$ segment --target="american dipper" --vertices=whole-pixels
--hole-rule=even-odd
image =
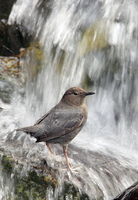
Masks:
[[[69,143],[80,131],[83,127],[87,119],[88,113],[86,105],[84,102],[84,100],[86,96],[96,94],[93,92],[87,92],[81,88],[79,87],[73,87],[69,89],[68,89],[63,96],[60,102],[54,107],[45,115],[41,118],[32,126],[19,129],[16,130],[19,131],[23,131],[27,133],[36,138],[38,140],[35,142],[45,142],[51,153],[53,153],[49,143],[58,143],[63,146],[63,150],[66,160],[68,169],[69,167],[70,169],[67,154],[67,147]]]

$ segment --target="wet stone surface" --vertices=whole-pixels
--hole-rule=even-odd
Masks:
[[[61,192],[57,192],[58,186],[59,188],[56,176],[57,170],[54,170],[48,167],[45,168],[45,172],[43,171],[44,169],[42,166],[36,167],[31,167],[31,169],[25,174],[21,175],[22,173],[23,165],[16,162],[10,157],[8,157],[5,155],[1,155],[0,158],[0,165],[5,181],[6,182],[2,184],[5,184],[10,181],[14,186],[14,195],[13,195],[15,200],[20,198],[21,199],[25,200],[34,199],[47,199],[49,194],[48,194],[50,190],[53,195],[51,197],[55,199],[65,199],[71,197],[74,199],[85,200],[89,200],[89,198],[87,194],[80,192],[80,190],[72,184],[66,181],[63,183],[63,187]]]
[[[106,155],[100,152],[90,151],[79,148],[73,145],[69,145],[68,152],[69,159],[71,166],[71,171],[66,169],[66,165],[62,150],[59,145],[52,145],[52,149],[53,149],[56,155],[52,156],[48,151],[46,147],[43,149],[41,145],[35,146],[38,144],[32,142],[28,140],[29,144],[28,149],[25,150],[24,147],[20,147],[20,143],[24,141],[18,139],[18,136],[14,137],[9,135],[10,136],[6,139],[3,152],[1,148],[1,160],[0,164],[3,172],[3,176],[8,176],[8,182],[12,183],[14,190],[13,194],[15,199],[18,199],[19,196],[25,199],[29,199],[33,194],[33,198],[47,199],[47,195],[51,195],[51,198],[58,199],[65,199],[70,197],[70,199],[93,200],[101,200],[106,199],[107,195],[106,197],[102,190],[106,190],[109,192],[108,196],[114,197],[120,193],[114,190],[119,187],[119,183],[121,183],[122,179],[125,179],[124,174],[127,173],[127,177],[134,176],[136,181],[138,172],[131,166],[126,166],[122,164],[124,163],[113,156]],[[12,149],[12,153],[7,149]],[[104,182],[104,186],[103,188],[102,182]],[[10,156],[13,154],[14,158]],[[5,150],[5,146],[6,148],[6,153]]]

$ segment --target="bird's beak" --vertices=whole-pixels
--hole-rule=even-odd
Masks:
[[[95,92],[88,92],[85,94],[86,96],[95,94]]]

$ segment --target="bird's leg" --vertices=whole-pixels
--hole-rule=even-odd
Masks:
[[[63,146],[63,150],[66,160],[67,164],[67,168],[70,169],[70,168],[67,155],[67,146]]]
[[[51,153],[52,154],[54,154],[49,144],[49,143],[46,142],[46,145]]]

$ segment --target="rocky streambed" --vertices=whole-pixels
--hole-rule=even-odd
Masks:
[[[135,182],[138,178],[138,172],[132,164],[128,165],[129,161],[125,157],[120,159],[111,153],[106,154],[101,152],[90,151],[77,147],[73,145],[69,145],[68,155],[71,166],[71,170],[67,170],[65,160],[62,154],[62,150],[60,146],[54,145],[53,147],[55,154],[54,156],[49,153],[45,144],[44,143],[38,144],[27,136],[23,135],[19,137],[15,134],[10,134],[5,141],[3,145],[1,142],[0,157],[0,173],[1,179],[0,183],[1,187],[1,199],[64,199],[87,200],[85,199],[96,200],[113,199],[120,200],[125,199],[129,200],[137,198],[137,183],[130,189],[122,193],[122,185],[126,185],[127,181],[130,177],[133,177],[132,181]],[[122,194],[117,197],[116,196],[120,193]],[[132,197],[132,192],[134,193],[133,198]]]

